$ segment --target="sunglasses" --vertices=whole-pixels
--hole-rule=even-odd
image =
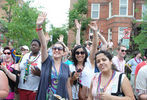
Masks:
[[[80,52],[79,51],[75,52],[76,55],[80,55],[78,54],[84,55],[86,53],[83,51]]]
[[[52,47],[53,50],[63,50],[63,47]]]
[[[121,50],[121,52],[126,52],[128,50]]]
[[[12,53],[10,52],[4,52],[5,56],[6,54],[10,55]]]

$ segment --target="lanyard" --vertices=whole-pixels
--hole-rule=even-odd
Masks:
[[[110,83],[114,77],[116,73],[116,71],[113,71],[112,76],[111,77],[107,83],[104,87],[103,89],[105,93],[107,87],[108,87]],[[102,74],[101,72],[98,78],[98,86],[97,91],[100,92],[102,91],[100,91],[101,79],[101,74]]]
[[[136,58],[136,56],[134,59],[138,65],[141,61],[141,59],[139,59],[139,63]]]
[[[29,58],[26,63],[25,73],[23,81],[23,83],[25,83],[27,79],[27,77],[29,74],[29,69],[30,65],[36,61],[38,61],[36,60],[40,57],[40,53],[32,60],[34,61],[29,62],[31,61],[29,61],[32,55],[32,53],[30,53]]]

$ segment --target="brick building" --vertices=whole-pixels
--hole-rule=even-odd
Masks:
[[[143,12],[147,11],[147,7],[145,7],[144,2],[146,0],[88,0],[88,12],[87,16],[91,18],[93,20],[97,21],[97,24],[100,31],[103,31],[103,36],[108,40],[112,39],[113,42],[115,47],[117,46],[119,42],[124,36],[124,30],[132,27],[131,24],[133,20],[137,20],[138,22],[142,21]],[[87,34],[86,38],[89,38],[90,35],[88,34],[92,34],[92,31],[89,29],[87,29]],[[128,46],[129,40],[130,39],[124,39],[124,41],[123,41],[126,46]]]

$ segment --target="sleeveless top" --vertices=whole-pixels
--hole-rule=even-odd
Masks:
[[[52,60],[53,60],[49,55],[48,58],[42,63],[42,67],[39,86],[38,92],[36,98],[36,100],[46,100],[46,95],[48,87],[49,79],[49,70],[51,66],[52,68]],[[68,93],[66,84],[68,79],[70,76],[69,66],[63,63],[62,64],[62,68],[60,72],[61,72],[59,78],[58,77],[58,82],[57,87],[56,94],[61,96],[63,98],[68,98]]]
[[[114,77],[111,81],[109,85],[107,87],[105,91],[105,93],[112,94],[110,95],[117,93],[118,89],[119,75],[120,77],[121,72],[116,72]],[[98,97],[99,99],[98,94],[99,94],[97,90],[98,90],[98,80],[100,73],[95,73],[95,74],[92,80],[92,86],[93,84],[92,90],[92,94],[94,98],[94,100],[99,100]],[[122,83],[125,76],[125,74],[122,74],[121,83]],[[103,89],[104,87],[103,88],[100,84],[100,89]],[[120,91],[123,91],[121,89],[120,87]]]

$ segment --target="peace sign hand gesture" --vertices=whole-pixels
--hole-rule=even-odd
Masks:
[[[90,25],[89,23],[88,25],[93,31],[97,32],[98,28],[96,22],[97,21],[92,21]]]
[[[40,26],[41,25],[44,23],[46,18],[47,14],[42,12],[43,13],[39,14],[37,19],[36,24]]]

